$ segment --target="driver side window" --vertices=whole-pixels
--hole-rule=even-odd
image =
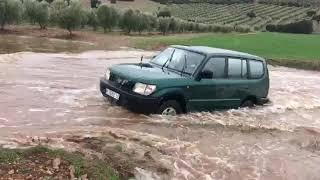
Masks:
[[[203,72],[207,73],[205,74],[212,73],[212,77],[211,78],[207,77],[203,78],[206,79],[214,79],[225,78],[226,76],[226,58],[220,57],[216,57],[209,59],[202,71]]]

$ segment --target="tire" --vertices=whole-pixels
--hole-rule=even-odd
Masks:
[[[251,108],[254,107],[254,102],[252,100],[248,99],[244,101],[243,102],[241,105],[242,108],[247,107]]]
[[[169,115],[174,116],[182,113],[182,109],[180,104],[177,101],[173,100],[170,100],[163,102],[161,106],[159,108],[157,112],[157,114],[164,115]]]

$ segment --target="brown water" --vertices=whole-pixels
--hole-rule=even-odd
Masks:
[[[66,137],[73,135],[80,137],[103,137],[107,132],[115,134],[119,137],[117,141],[123,143],[128,151],[140,152],[153,151],[157,157],[153,160],[163,164],[171,170],[170,177],[152,174],[154,179],[303,179],[320,179],[320,72],[307,71],[280,67],[270,67],[271,87],[269,97],[273,103],[252,109],[242,109],[214,112],[207,112],[187,114],[177,117],[147,116],[132,113],[120,107],[110,105],[100,94],[98,84],[100,79],[107,67],[117,63],[138,62],[141,55],[150,56],[154,53],[135,50],[120,50],[118,51],[87,51],[75,54],[67,53],[46,53],[24,52],[0,55],[0,143],[6,146],[14,146],[29,143],[35,136],[55,139],[52,143],[56,146],[67,146]],[[139,173],[146,176],[146,172],[140,169],[136,169]],[[65,45],[71,43],[79,44],[79,42],[58,42]],[[4,42],[0,40],[1,47],[5,47]]]

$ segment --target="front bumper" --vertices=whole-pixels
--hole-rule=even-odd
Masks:
[[[155,97],[145,96],[137,94],[123,90],[115,84],[112,82],[101,77],[100,82],[100,90],[103,96],[104,96],[108,98],[110,97],[106,94],[106,88],[107,88],[115,92],[120,94],[120,97],[118,101],[116,101],[117,104],[135,112],[151,114],[156,113],[159,107],[160,103],[160,99]]]

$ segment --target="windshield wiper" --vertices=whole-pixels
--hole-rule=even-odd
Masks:
[[[184,70],[185,71],[187,64],[187,56],[185,53],[184,58],[184,63],[181,73],[181,77],[184,72],[185,74]]]
[[[175,49],[174,49],[170,57],[171,58],[168,58],[164,64],[163,64],[161,69],[162,69],[163,72],[165,70],[163,69],[168,62],[172,62],[171,61],[175,52]]]

